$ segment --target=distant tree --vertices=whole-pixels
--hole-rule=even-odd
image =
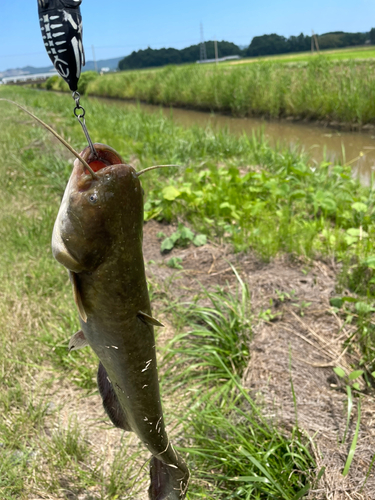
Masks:
[[[266,55],[277,54],[288,52],[287,47],[287,40],[285,37],[274,34],[269,34],[271,35],[266,35],[254,37],[251,42],[245,54],[250,57]]]
[[[292,52],[310,51],[311,43],[311,37],[301,33],[298,37],[292,36],[287,38],[274,34],[259,36],[253,38],[248,48],[243,53],[249,57],[278,54]],[[322,49],[337,48],[358,45],[363,45],[370,36],[371,43],[375,43],[375,27],[368,33],[348,33],[340,31],[325,33],[321,35],[317,35],[319,46]]]
[[[134,51],[119,62],[119,70],[146,68],[149,67],[156,67],[171,64],[191,63],[199,60],[200,54],[200,45],[193,45],[180,50],[172,48],[154,49],[148,48],[144,50]],[[219,57],[223,57],[233,55],[240,55],[242,52],[238,46],[230,42],[222,41],[217,41]],[[214,45],[213,41],[205,42],[208,60],[215,57]]]
[[[311,38],[310,36],[306,36],[302,33],[296,37],[294,36],[289,37],[287,41],[287,52],[297,52],[306,51],[310,50],[311,46]]]
[[[372,28],[369,33],[369,37],[370,41],[371,44],[375,44],[375,28]]]
[[[318,41],[320,49],[339,48],[358,45],[363,45],[368,38],[368,33],[356,33],[334,32],[330,32],[318,36]]]

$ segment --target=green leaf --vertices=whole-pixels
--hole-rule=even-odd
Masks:
[[[357,242],[359,238],[347,235],[345,235],[345,240],[348,246],[352,245],[352,244]]]
[[[363,212],[363,213],[367,212],[367,208],[368,208],[366,204],[360,202],[356,202],[352,204],[352,209],[358,212]]]
[[[199,234],[195,236],[193,240],[193,244],[196,246],[202,246],[206,244],[207,242],[207,236],[203,234]]]
[[[161,244],[161,252],[166,252],[172,250],[174,246],[174,243],[172,239],[170,238],[165,238]]]
[[[366,303],[362,301],[358,301],[357,303],[356,301],[355,308],[358,313],[360,313],[364,314],[375,311],[374,310],[374,309],[371,305]]]
[[[233,210],[236,208],[235,206],[228,203],[229,202],[224,202],[219,205],[220,210],[221,209],[228,208],[228,209]]]
[[[172,258],[168,260],[167,265],[168,267],[173,268],[179,269],[183,269],[183,266],[181,265],[182,261],[182,258],[178,257],[172,257]]]
[[[347,233],[347,234],[353,237],[360,237],[364,238],[368,236],[368,233],[365,231],[358,228],[350,228],[346,231]]]
[[[333,369],[333,370],[336,374],[337,375],[341,378],[344,378],[345,376],[346,375],[344,370],[340,367],[336,367],[334,368]]]
[[[362,370],[355,370],[357,371],[352,371],[349,375],[349,380],[354,380],[363,375],[364,371]]]
[[[283,492],[277,481],[273,478],[263,465],[254,457],[248,452],[241,447],[239,450],[239,453],[247,457],[264,475],[277,490],[282,494],[283,494]]]
[[[292,500],[298,500],[304,496],[310,489],[311,486],[308,482],[293,498]]]
[[[348,474],[352,460],[353,459],[357,443],[358,438],[359,430],[361,415],[361,405],[359,400],[358,403],[358,412],[356,428],[353,440],[350,449],[344,469],[343,474],[344,477]]]
[[[239,476],[232,478],[228,478],[232,481],[245,482],[260,482],[269,484],[270,483],[269,479],[265,478],[266,477],[250,476]]]
[[[176,199],[181,193],[180,191],[173,186],[166,186],[162,191],[163,198],[169,201],[172,201]]]
[[[181,237],[181,234],[179,230],[176,231],[170,235],[169,239],[173,242],[174,245]]]
[[[348,399],[347,404],[347,417],[346,426],[343,439],[343,443],[345,443],[347,432],[349,428],[351,414],[353,406],[353,400],[351,387],[348,384],[346,387]]]
[[[353,297],[347,296],[343,297],[342,298],[343,302],[347,302],[354,303],[358,302],[358,299]]]
[[[369,256],[365,261],[364,259],[364,264],[368,266],[369,268],[374,269],[375,269],[375,256],[373,255],[374,256]]]
[[[192,241],[194,238],[194,234],[188,227],[184,226],[182,226],[179,230],[181,238],[187,240]]]
[[[330,300],[330,305],[339,309],[342,307],[344,301],[343,301],[341,297],[332,297]]]
[[[355,382],[354,384],[353,382],[353,388],[359,391],[360,390],[360,386],[359,383]]]

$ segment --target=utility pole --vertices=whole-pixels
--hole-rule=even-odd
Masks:
[[[200,23],[200,32],[201,36],[200,49],[200,61],[204,61],[207,60],[207,55],[205,43],[204,39],[203,26],[203,25],[204,24]]]
[[[215,61],[217,65],[218,63],[218,50],[216,36],[215,37],[214,41],[215,55]]]
[[[95,53],[94,45],[92,45],[92,51],[94,64],[95,72],[98,72],[97,64],[96,60]]]
[[[319,53],[319,46],[318,42],[317,37],[312,29],[312,38],[313,38],[315,42],[315,46],[318,53]]]

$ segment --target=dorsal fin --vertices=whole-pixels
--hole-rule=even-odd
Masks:
[[[69,352],[71,351],[80,349],[89,345],[88,341],[86,339],[82,330],[80,330],[74,334],[71,338],[68,346]]]
[[[145,323],[154,326],[159,326],[164,327],[164,325],[157,320],[151,316],[141,311],[138,311],[137,317],[143,321]]]
[[[74,299],[78,309],[78,311],[82,320],[86,323],[87,321],[87,315],[83,306],[78,284],[77,274],[73,271],[69,271],[69,274],[70,278],[73,288],[73,293]]]

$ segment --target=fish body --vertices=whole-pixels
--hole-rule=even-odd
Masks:
[[[81,329],[71,341],[71,349],[89,344],[99,357],[98,384],[104,407],[112,421],[118,427],[135,432],[153,455],[150,468],[151,482],[149,498],[153,500],[179,500],[185,498],[190,474],[185,463],[170,443],[165,428],[160,397],[153,325],[158,323],[152,316],[145,273],[142,249],[143,221],[143,191],[137,173],[131,166],[124,164],[121,158],[113,149],[103,145],[94,144],[99,160],[92,157],[88,147],[81,154],[96,173],[96,178],[92,177],[79,160],[75,161],[73,170],[63,198],[53,231],[52,248],[54,257],[68,269],[80,317]]]

